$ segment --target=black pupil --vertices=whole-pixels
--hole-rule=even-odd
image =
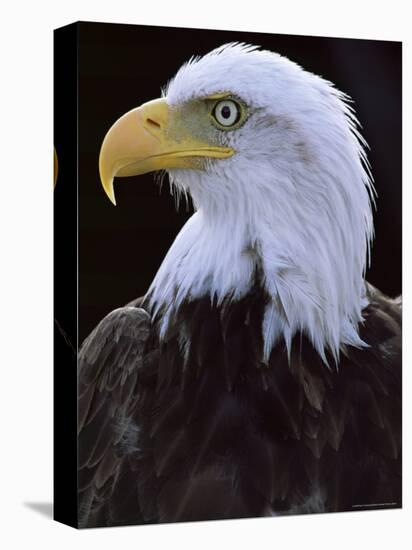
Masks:
[[[225,105],[221,110],[221,114],[224,119],[226,119],[230,118],[231,114],[231,110],[229,106]]]

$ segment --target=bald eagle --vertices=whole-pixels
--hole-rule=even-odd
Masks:
[[[166,170],[175,192],[192,197],[195,212],[176,237],[145,296],[108,314],[85,341],[79,353],[79,525],[94,526],[235,518],[401,506],[401,309],[399,300],[388,298],[364,280],[373,232],[373,185],[362,137],[349,98],[331,83],[277,54],[244,44],[227,44],[182,66],[159,98],[124,114],[108,131],[100,151],[99,167],[102,184],[111,201],[115,203],[113,178]]]

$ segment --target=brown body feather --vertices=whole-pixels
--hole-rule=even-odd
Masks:
[[[101,322],[83,344],[79,358],[79,480],[80,526],[90,526],[214,519],[297,513],[326,512],[401,505],[401,315],[399,303],[389,299],[368,285],[370,303],[363,313],[365,320],[359,330],[362,340],[369,346],[362,349],[342,348],[339,364],[327,368],[304,335],[295,335],[289,361],[284,344],[280,343],[273,349],[268,365],[261,364],[262,348],[261,323],[267,298],[257,284],[255,289],[240,301],[216,306],[207,297],[183,304],[163,343],[159,344],[150,316],[137,301],[113,312]]]

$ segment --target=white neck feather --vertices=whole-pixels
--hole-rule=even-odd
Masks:
[[[346,207],[347,196],[344,186],[330,186],[328,179],[331,175],[310,173],[305,176],[317,179],[318,196],[313,194],[313,184],[301,189],[292,182],[282,182],[288,191],[280,196],[269,180],[267,186],[259,186],[251,203],[246,194],[238,193],[235,201],[210,200],[201,201],[206,195],[208,182],[197,173],[175,174],[182,179],[189,176],[194,203],[202,204],[181,230],[165,258],[149,290],[149,294],[154,313],[162,309],[164,316],[160,328],[161,336],[166,329],[171,316],[184,300],[191,300],[207,295],[221,303],[229,295],[233,301],[239,299],[249,291],[254,281],[255,268],[258,264],[263,270],[263,284],[272,301],[267,308],[262,329],[264,338],[264,352],[263,361],[267,361],[274,345],[283,337],[289,352],[292,338],[297,331],[304,331],[325,361],[325,350],[329,350],[337,358],[341,344],[361,346],[357,326],[362,319],[361,312],[366,303],[364,293],[364,272],[368,241],[371,232],[370,209],[353,211]],[[237,188],[253,185],[253,179],[238,173]],[[339,171],[342,176],[353,177],[342,164]],[[360,196],[364,205],[369,205],[366,189],[365,196]],[[337,212],[336,216],[330,215],[330,210]],[[228,180],[227,188],[233,187]]]

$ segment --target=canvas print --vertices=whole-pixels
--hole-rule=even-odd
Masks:
[[[78,321],[72,338],[62,322],[57,329],[70,343],[76,366],[76,524],[81,527],[93,527],[399,508],[402,504],[401,199],[401,43],[122,25],[81,23],[76,26],[78,103],[77,136],[77,257]],[[75,182],[64,181],[64,157],[59,159],[55,197]]]

